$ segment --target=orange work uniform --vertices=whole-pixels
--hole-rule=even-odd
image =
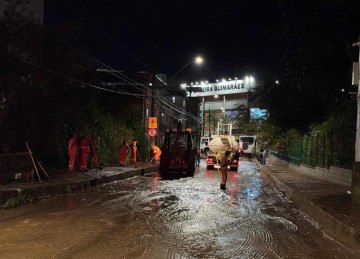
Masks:
[[[130,149],[130,148],[126,143],[119,146],[118,158],[120,166],[124,166],[125,164],[126,157]]]
[[[156,162],[160,159],[161,151],[159,147],[155,146],[153,146],[152,149],[154,153],[154,159]]]
[[[226,183],[227,179],[228,166],[229,162],[229,155],[226,155],[226,152],[225,155],[222,157],[220,165],[221,179],[220,189],[225,190]]]
[[[69,172],[73,172],[76,168],[75,162],[77,153],[77,136],[78,135],[74,134],[73,135],[69,141],[68,142],[68,154],[69,158],[68,169]]]
[[[137,149],[136,142],[133,142],[131,145],[131,162],[132,164],[136,164],[137,158]]]
[[[90,151],[88,138],[87,137],[83,137],[80,142],[79,157],[79,164],[80,170],[85,171],[83,170],[88,170],[88,155]]]

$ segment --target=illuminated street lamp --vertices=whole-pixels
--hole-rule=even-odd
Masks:
[[[202,57],[200,56],[198,56],[196,57],[194,62],[197,64],[202,64],[204,61]]]
[[[179,73],[188,66],[192,64],[193,63],[200,65],[201,64],[205,61],[204,60],[201,56],[198,56],[196,57],[192,60],[186,64],[179,70],[171,76],[169,77],[172,78]]]

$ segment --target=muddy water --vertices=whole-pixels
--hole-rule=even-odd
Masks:
[[[58,197],[21,208],[0,211],[0,258],[189,258],[357,258],[356,254],[327,238],[303,215],[296,210],[267,180],[263,179],[256,165],[244,159],[240,164],[239,172],[229,172],[226,192],[219,190],[220,177],[216,170],[206,170],[203,160],[199,170],[193,178],[181,178],[163,181],[156,173],[141,177],[137,177],[105,185],[80,193]]]

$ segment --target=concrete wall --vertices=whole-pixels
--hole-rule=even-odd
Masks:
[[[287,165],[290,169],[295,170],[295,171],[307,174],[326,180],[347,185],[347,186],[351,186],[352,174],[352,170],[332,166],[331,165],[329,169],[318,167],[313,168],[302,165],[299,166],[285,161],[278,158],[274,156],[271,157],[276,160],[277,160],[283,164]]]

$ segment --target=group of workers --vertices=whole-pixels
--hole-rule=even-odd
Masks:
[[[118,150],[118,157],[119,165],[123,167],[125,166],[128,153],[131,153],[130,162],[130,163],[135,165],[136,168],[137,166],[137,153],[138,155],[137,146],[137,141],[136,142],[135,138],[129,146],[124,139],[122,143],[119,147]],[[153,156],[150,162],[153,163],[157,163],[160,159],[161,152],[160,148],[152,144],[151,147],[151,151],[152,149]]]
[[[89,163],[88,159],[90,156],[90,168],[99,168],[99,164],[98,159],[96,141],[96,137],[94,134],[90,136],[85,135],[79,138],[77,134],[74,132],[68,143],[68,153],[69,159],[68,170],[69,172],[80,171],[88,171],[88,163]]]
[[[119,147],[118,150],[118,161],[120,165],[120,166],[124,167],[126,163],[126,158],[128,153],[130,152],[131,153],[131,157],[130,161],[132,165],[133,163],[136,168],[137,166],[137,152],[138,154],[137,147],[137,140],[135,139],[134,138],[132,142],[129,146],[124,139],[122,143]]]
[[[81,171],[86,171],[90,168],[99,168],[98,156],[97,154],[96,139],[95,135],[91,135],[91,137],[85,135],[79,138],[75,132],[70,139],[68,143],[68,155],[69,157],[68,172]],[[118,148],[118,161],[120,166],[124,167],[126,163],[126,159],[128,154],[130,153],[130,163],[137,167],[137,157],[138,153],[137,146],[137,140],[134,138],[129,146],[125,140],[124,140]],[[160,159],[161,151],[159,147],[152,145],[151,147],[153,155],[150,163],[157,163]],[[88,159],[90,158],[90,164]]]

